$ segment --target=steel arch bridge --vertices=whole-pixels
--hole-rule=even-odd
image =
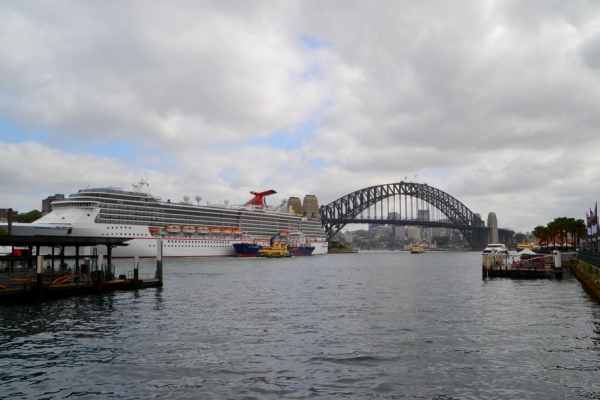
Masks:
[[[348,223],[383,223],[397,225],[416,225],[430,227],[445,227],[459,230],[474,249],[480,249],[485,248],[487,241],[487,233],[492,228],[486,227],[482,219],[456,198],[436,188],[423,184],[402,181],[397,183],[379,185],[361,189],[346,195],[331,203],[320,207],[320,215],[325,234],[330,238],[337,233]],[[430,219],[432,213],[437,214],[439,218],[435,221]],[[381,217],[376,216],[379,210]],[[368,216],[363,216],[366,211]],[[416,203],[416,209],[412,206]]]

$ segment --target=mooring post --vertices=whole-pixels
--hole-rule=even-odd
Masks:
[[[73,279],[78,282],[79,280],[80,271],[79,260],[79,250],[80,246],[76,244],[75,249],[75,260],[74,275],[78,276],[77,277]]]
[[[162,237],[157,239],[157,266],[156,277],[158,278],[159,282],[159,286],[162,287],[163,285],[163,269],[162,265],[163,251],[163,241]]]
[[[98,293],[102,293],[103,289],[104,279],[103,260],[103,255],[98,255],[98,262],[97,279],[97,283]]]
[[[139,270],[138,255],[134,255],[134,288],[135,290],[139,289]]]
[[[562,278],[562,256],[561,251],[556,250],[558,251],[555,251],[554,260],[554,270],[555,278],[560,279]]]
[[[37,280],[38,298],[41,300],[43,297],[43,271],[44,257],[38,254],[37,259],[37,263],[36,267],[37,273]]]

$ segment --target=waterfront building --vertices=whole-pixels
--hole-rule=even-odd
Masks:
[[[419,227],[413,226],[409,226],[407,229],[407,237],[419,241],[423,240],[422,239],[421,232],[421,228]]]
[[[10,208],[4,208],[0,209],[0,220],[7,220],[8,218]],[[18,219],[18,215],[19,215],[18,211],[14,210],[12,210],[12,219],[13,221],[17,221]]]
[[[403,238],[408,236],[407,233],[407,227],[405,226],[394,226],[393,232],[394,230],[394,236],[397,238]]]

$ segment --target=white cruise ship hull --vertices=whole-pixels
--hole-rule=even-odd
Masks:
[[[196,205],[189,203],[177,204],[165,202],[149,194],[112,188],[82,189],[68,199],[52,202],[53,211],[32,224],[14,223],[12,227],[13,235],[24,236],[56,235],[61,236],[107,237],[130,238],[126,247],[114,247],[111,253],[114,258],[130,258],[137,256],[144,258],[156,258],[158,237],[163,237],[163,257],[213,257],[236,256],[233,244],[269,238],[281,231],[304,231],[315,248],[313,255],[327,254],[328,245],[319,222],[296,216],[288,212],[252,206]],[[197,233],[180,233],[174,236],[167,233],[167,228],[172,226],[181,227],[196,227]],[[223,233],[200,233],[216,227],[232,233],[231,228],[242,230],[243,236]],[[98,246],[91,254],[107,255],[106,246]],[[0,223],[0,228],[7,230],[7,223]]]

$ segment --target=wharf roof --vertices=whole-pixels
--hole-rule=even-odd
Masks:
[[[16,236],[0,236],[0,246],[14,246],[18,247],[29,246],[60,246],[64,247],[75,246],[94,246],[98,245],[117,246],[128,246],[127,241],[132,240],[132,238],[113,238],[73,236],[54,236],[50,235],[44,236]]]

